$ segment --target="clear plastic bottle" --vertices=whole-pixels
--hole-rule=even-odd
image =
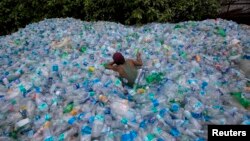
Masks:
[[[78,131],[78,129],[72,128],[68,130],[63,133],[60,134],[57,138],[58,141],[70,140],[72,136],[76,134]]]
[[[134,117],[134,110],[131,109],[129,105],[129,102],[127,100],[123,100],[116,98],[117,99],[112,99],[111,102],[110,107],[112,111],[113,112],[121,116],[123,116],[127,118],[128,119],[133,119]]]
[[[83,124],[81,131],[81,135],[80,140],[83,141],[91,141],[91,137],[92,129],[90,126],[84,125]]]
[[[198,121],[192,117],[191,113],[190,112],[186,110],[185,112],[184,110],[184,113],[185,117],[189,120],[191,124],[194,124],[192,125],[196,128],[194,129],[200,130],[202,127]]]
[[[101,134],[101,132],[104,126],[104,116],[100,114],[99,114],[95,116],[95,118],[92,128],[92,132],[91,136],[94,137],[99,137]]]

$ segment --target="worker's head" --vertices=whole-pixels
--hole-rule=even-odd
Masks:
[[[123,55],[121,53],[117,52],[114,54],[113,53],[113,58],[114,62],[118,65],[124,64],[125,63],[125,59]]]

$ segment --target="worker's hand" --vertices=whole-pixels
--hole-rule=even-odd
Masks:
[[[113,61],[109,63],[111,64],[109,65],[114,65],[116,63]]]
[[[118,68],[115,64],[114,66],[115,62],[114,61],[109,63],[108,63],[105,68],[108,69],[110,69],[114,71],[118,71]]]
[[[142,66],[143,65],[141,57],[141,53],[139,52],[138,51],[136,56],[137,56],[136,60],[133,60],[134,65],[137,66]]]

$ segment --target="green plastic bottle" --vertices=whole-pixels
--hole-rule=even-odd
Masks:
[[[232,92],[230,93],[243,107],[248,108],[250,105],[250,100],[245,98],[246,97],[243,97],[241,92]]]
[[[155,135],[150,133],[150,134],[147,135],[146,138],[147,141],[151,141],[155,140],[156,136],[155,138]]]
[[[23,85],[21,85],[20,84],[19,89],[21,92],[21,93],[25,94],[27,91]]]
[[[225,30],[219,27],[217,29],[217,34],[218,34],[223,37],[226,37],[226,33]]]
[[[185,59],[187,59],[187,53],[183,51],[184,52],[181,52],[180,56]]]
[[[64,52],[61,56],[61,58],[65,58],[68,57],[68,53],[66,52]]]
[[[163,78],[162,79],[163,75],[162,73],[152,73],[146,77],[146,82],[150,84],[152,83],[156,83],[161,81]]]
[[[63,113],[67,113],[71,112],[74,106],[73,102],[69,102],[71,103],[68,103],[66,107],[63,109]]]
[[[87,49],[87,47],[86,46],[82,46],[80,50],[80,52],[85,53]]]
[[[175,29],[182,28],[182,26],[181,25],[177,25],[173,28]]]
[[[16,130],[15,130],[11,132],[10,131],[9,137],[13,138],[14,139],[18,139],[17,134],[18,134]]]

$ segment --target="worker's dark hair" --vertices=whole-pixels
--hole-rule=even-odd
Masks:
[[[114,62],[118,65],[124,64],[125,63],[125,59],[123,55],[121,53],[117,52],[114,54],[113,53],[113,58]]]

